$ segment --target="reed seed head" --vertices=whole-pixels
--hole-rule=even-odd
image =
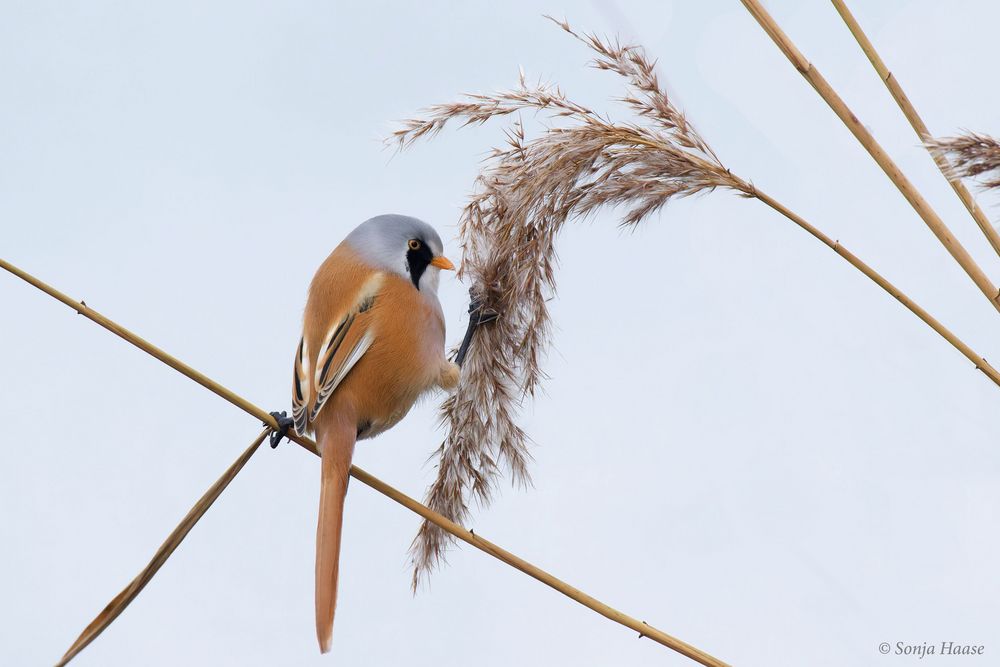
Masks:
[[[661,209],[669,200],[726,187],[752,197],[752,186],[731,174],[658,84],[655,67],[642,48],[575,33],[566,22],[555,22],[596,54],[591,66],[614,73],[625,79],[627,94],[620,101],[634,121],[617,123],[568,98],[556,85],[528,84],[522,71],[517,87],[505,92],[466,95],[457,102],[430,106],[416,118],[403,122],[387,141],[401,149],[437,134],[448,124],[473,125],[499,118],[509,119],[505,144],[493,149],[487,157],[459,221],[463,254],[460,274],[471,282],[473,293],[500,318],[480,328],[470,347],[458,388],[443,404],[441,414],[449,435],[432,456],[437,459],[437,477],[428,492],[426,505],[459,523],[467,521],[471,502],[489,504],[503,470],[509,471],[514,482],[528,485],[529,439],[515,421],[524,398],[533,396],[545,376],[542,367],[551,327],[547,303],[555,291],[556,238],[567,221],[582,218],[605,206],[622,208],[622,225],[633,227]],[[411,546],[415,586],[440,561],[452,537],[425,521]],[[539,136],[527,137],[518,113],[530,110],[548,122]]]
[[[984,189],[1000,188],[1000,141],[988,135],[968,132],[954,137],[931,139],[926,142],[929,149],[937,155],[943,155],[951,164],[950,176],[962,178],[977,178]]]

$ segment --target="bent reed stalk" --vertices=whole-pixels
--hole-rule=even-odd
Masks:
[[[996,253],[1000,256],[1000,235],[972,195],[952,169],[946,157],[940,151],[936,151],[931,143],[933,138],[928,128],[909,99],[896,78],[885,64],[872,43],[843,0],[831,0],[834,6],[904,115],[934,160],[939,169],[974,220]]]
[[[420,516],[442,530],[526,574],[597,613],[693,660],[707,667],[730,667],[726,663],[697,648],[646,623],[615,609],[484,538],[466,529],[356,466],[352,465],[350,471],[351,476]],[[260,420],[271,430],[279,428],[276,420],[267,412],[144,339],[89,307],[82,301],[77,301],[1,258],[0,267],[63,303],[82,315],[171,367]],[[287,437],[314,454],[318,454],[315,441],[289,431]]]
[[[63,667],[103,632],[129,605],[134,600],[227,487],[249,460],[272,430],[267,426],[214,484],[203,495],[170,534],[147,565],[98,615],[84,630],[54,667]]]
[[[876,162],[945,248],[979,288],[991,304],[1000,312],[1000,292],[920,193],[822,75],[803,55],[758,0],[740,0],[748,11],[786,57],[835,113]]]
[[[755,190],[753,196],[801,227],[833,250],[901,303],[973,363],[976,369],[980,371],[1000,387],[1000,373],[972,349],[929,313],[868,265],[842,245],[813,226],[805,220],[765,193]]]

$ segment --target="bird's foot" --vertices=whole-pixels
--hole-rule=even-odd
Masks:
[[[294,424],[294,420],[290,417],[288,417],[285,411],[279,412],[275,411],[270,413],[277,423],[277,428],[273,428],[269,439],[270,445],[272,449],[276,448],[283,438],[287,436],[288,431]]]
[[[481,325],[497,320],[500,314],[496,311],[485,307],[483,300],[473,294],[469,291],[472,297],[469,308],[469,313],[470,317],[468,327],[465,335],[455,359],[455,363],[459,366],[463,365],[466,356],[476,330]]]
[[[499,318],[499,312],[485,307],[481,300],[477,298],[472,300],[469,310],[471,318],[475,318],[477,327],[482,324],[489,323]]]

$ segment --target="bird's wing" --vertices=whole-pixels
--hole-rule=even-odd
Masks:
[[[312,383],[309,377],[309,358],[304,334],[298,346],[294,366],[292,412],[295,431],[301,436],[306,435],[308,423],[308,409],[311,403],[312,389]]]
[[[301,340],[296,354],[293,393],[293,416],[296,432],[302,436],[306,433],[309,423],[313,422],[328,399],[351,370],[375,341],[375,332],[371,326],[371,317],[360,317],[372,307],[382,283],[382,274],[376,274],[362,286],[350,308],[326,334],[316,356],[312,357],[309,353],[305,336]],[[311,359],[315,359],[314,369],[310,363]]]

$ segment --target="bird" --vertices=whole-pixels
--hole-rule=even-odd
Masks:
[[[352,458],[356,441],[375,437],[400,422],[420,396],[437,388],[451,390],[459,383],[460,369],[445,354],[445,321],[437,293],[441,270],[455,270],[453,263],[443,254],[442,240],[432,226],[414,217],[391,214],[370,218],[351,231],[319,267],[310,285],[303,317],[303,330],[295,355],[292,394],[292,416],[295,432],[302,437],[313,431],[321,457],[321,484],[316,549],[315,610],[316,628],[321,654],[330,650],[336,602],[342,520]]]

